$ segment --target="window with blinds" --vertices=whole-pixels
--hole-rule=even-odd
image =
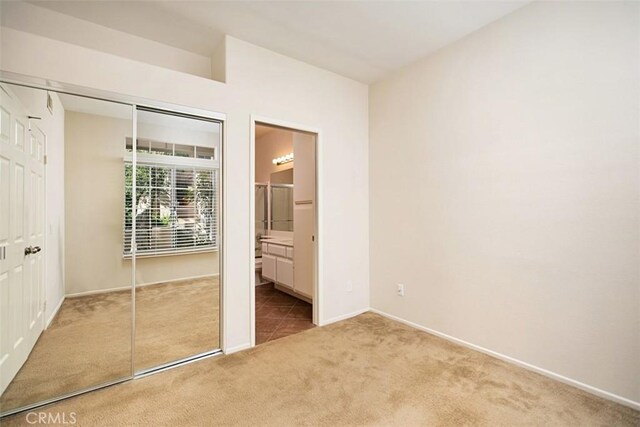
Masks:
[[[180,166],[176,165],[137,164],[136,183],[136,193],[134,198],[132,185],[133,181],[133,168],[131,162],[125,162],[124,256],[131,256],[132,226],[134,214],[136,219],[136,238],[137,256],[154,256],[212,250],[217,249],[218,170],[214,168]]]

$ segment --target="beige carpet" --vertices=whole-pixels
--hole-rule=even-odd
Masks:
[[[92,386],[131,376],[131,291],[119,291],[81,297],[67,298],[49,328],[43,332],[28,359],[0,398],[0,410],[5,411]],[[137,319],[135,363],[137,371],[214,349],[219,348],[219,287],[217,278],[207,278],[140,287],[136,290],[136,313]]]
[[[135,367],[139,371],[200,353],[220,348],[219,335],[219,292],[218,277],[209,277],[166,284],[141,287],[136,290],[136,334]]]
[[[640,414],[636,411],[591,395],[566,385],[370,313],[358,317],[269,342],[244,352],[208,359],[65,401],[45,409],[52,414],[75,414],[79,426],[121,426],[140,425],[169,426],[242,425],[279,426],[302,425],[340,426],[351,425],[444,426],[472,425],[503,426],[524,425],[625,426],[640,425]],[[2,421],[7,427],[26,423],[23,413]]]

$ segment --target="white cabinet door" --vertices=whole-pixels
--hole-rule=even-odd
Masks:
[[[276,257],[269,255],[264,255],[263,253],[262,260],[262,277],[268,280],[276,281]]]
[[[315,164],[315,153],[316,143],[314,135],[296,133],[294,137],[294,155],[295,159],[294,176],[294,247],[293,256],[295,268],[294,273],[294,291],[313,299],[315,282],[315,211],[316,207],[315,178],[316,171]]]
[[[295,165],[294,168],[294,202],[306,202],[311,203],[315,202],[315,177],[316,173],[315,166],[315,135],[306,134],[295,132],[293,137]],[[294,230],[295,228],[295,219],[294,221]]]
[[[277,258],[277,265],[276,269],[277,273],[277,282],[282,285],[292,288],[294,288],[294,272],[293,261],[287,259],[281,258]]]
[[[303,205],[301,206],[296,206],[294,212],[294,225],[295,229],[294,242],[294,249],[293,256],[295,268],[294,275],[295,291],[309,298],[313,298],[314,294],[315,272],[315,243],[313,240],[313,235],[315,224],[314,205]]]

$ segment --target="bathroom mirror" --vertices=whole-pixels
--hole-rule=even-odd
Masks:
[[[293,185],[289,184],[271,184],[271,230],[282,231],[288,231],[292,232],[294,227],[293,220]]]
[[[3,413],[68,394],[131,378],[132,294],[132,260],[123,259],[123,226],[124,178],[122,166],[125,139],[132,136],[132,106],[15,85],[1,83],[0,160],[0,247],[7,256],[0,260],[1,335],[0,344],[0,408]]]

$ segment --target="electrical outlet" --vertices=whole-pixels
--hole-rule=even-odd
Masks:
[[[405,294],[404,284],[397,284],[397,295],[403,297]]]
[[[353,284],[351,280],[348,280],[346,284],[346,291],[348,292],[352,292],[353,290]]]

